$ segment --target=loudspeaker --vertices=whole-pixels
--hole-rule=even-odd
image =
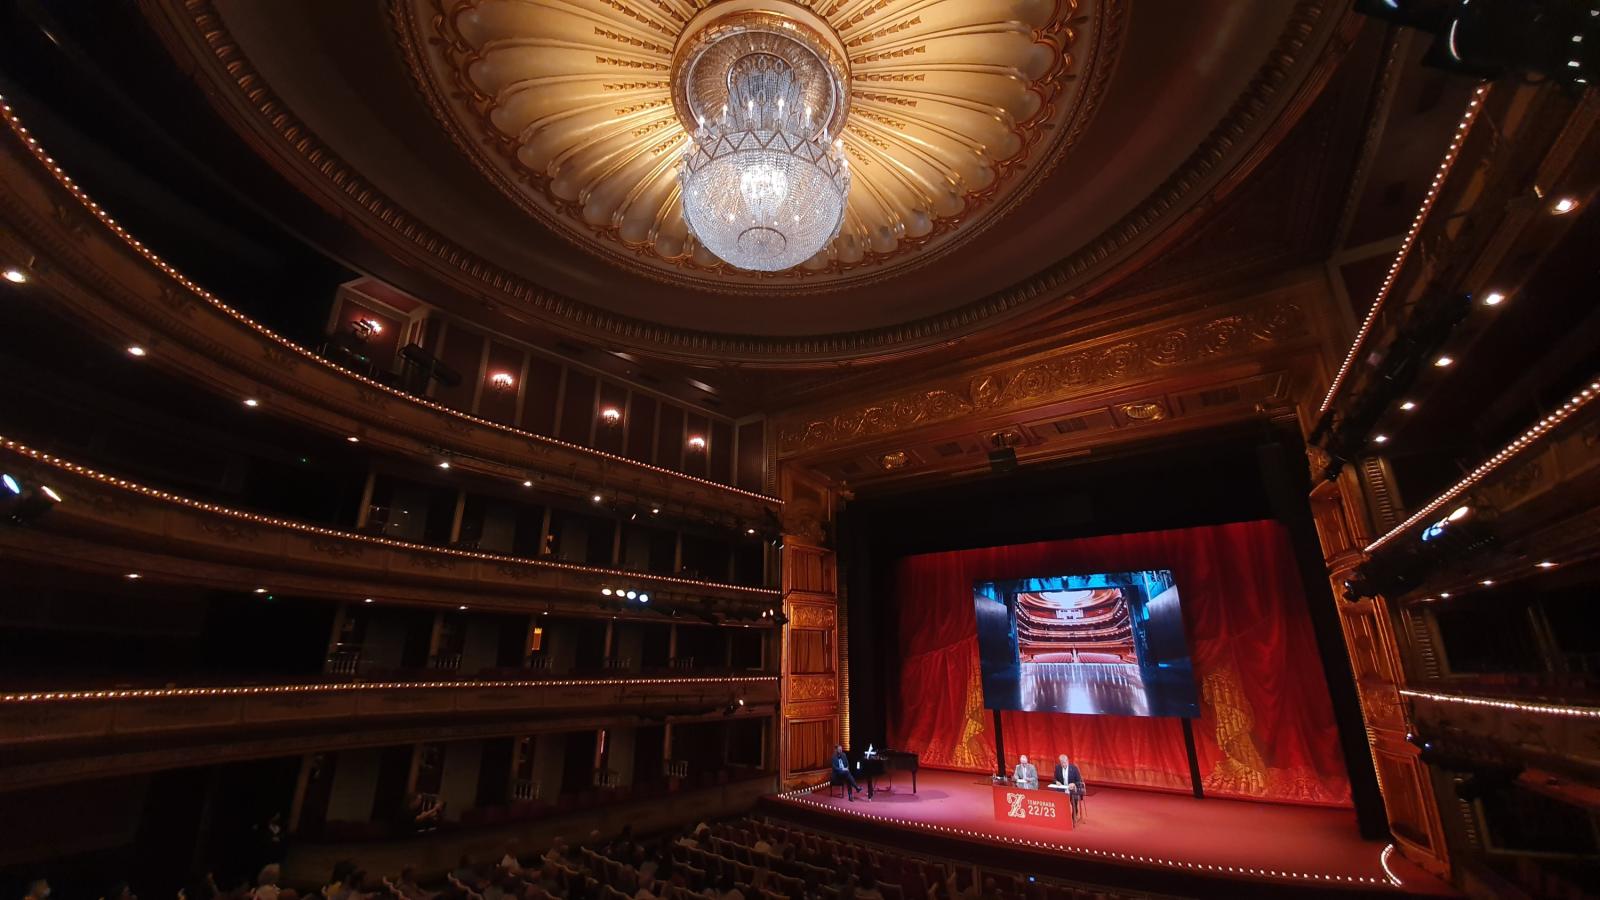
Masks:
[[[1008,474],[1014,472],[1018,467],[1018,463],[1015,449],[1009,446],[989,451],[988,456],[989,464],[992,472],[996,474]]]

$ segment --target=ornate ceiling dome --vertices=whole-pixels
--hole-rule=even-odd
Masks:
[[[982,230],[1044,174],[1091,111],[1073,53],[1095,20],[1073,0],[819,0],[808,7],[782,0],[539,0],[404,0],[416,40],[406,42],[433,109],[499,190],[573,242],[658,278],[704,288],[746,291],[830,288],[924,260]],[[791,68],[810,112],[847,159],[850,188],[838,232],[819,251],[775,272],[753,272],[726,264],[685,218],[679,163],[695,145],[686,126],[720,114],[734,52],[751,52],[754,40]]]

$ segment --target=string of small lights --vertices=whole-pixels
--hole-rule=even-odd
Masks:
[[[73,181],[29,132],[4,96],[0,94],[0,114],[29,151],[63,187],[99,221],[129,247],[195,297],[283,348],[371,389],[384,392],[400,400],[536,443],[575,451],[617,463],[726,492],[781,506],[785,502],[778,498],[718,482],[497,422],[410,394],[346,368],[281,335],[248,317],[193,281],[135,238]]]
[[[774,683],[779,680],[774,676],[695,676],[618,679],[549,679],[368,682],[343,682],[299,684],[143,689],[120,689],[15,693],[0,695],[0,704],[114,700],[141,700],[203,697],[327,693],[347,693],[356,691],[520,689],[538,687],[591,687],[713,684],[718,685]]]
[[[1035,840],[886,816],[853,809],[847,810],[814,798],[811,794],[827,785],[823,784],[789,791],[777,795],[781,801],[820,808],[837,814],[850,815],[929,833],[964,837],[1086,858],[1108,859],[1187,871],[1243,875],[1296,881],[1398,886],[1401,882],[1391,874],[1386,878],[1356,874],[1322,873],[1203,863]]]
[[[1387,533],[1364,548],[1367,553],[1372,553],[1422,521],[1428,520],[1490,474],[1560,425],[1600,395],[1600,378],[1597,378],[1553,412],[1541,419],[1521,435],[1471,471],[1467,476]]]
[[[1453,694],[1446,694],[1402,688],[1399,693],[1404,696],[1442,702],[1493,709],[1557,716],[1593,719],[1600,719],[1600,708],[1567,706]]]
[[[1483,83],[1475,90],[1460,121],[1423,201],[1356,335],[1319,408],[1319,415],[1327,413],[1353,365],[1362,346],[1369,335],[1430,211],[1434,204],[1447,177],[1458,157],[1464,141],[1483,106],[1483,101],[1489,90],[1489,83]]]
[[[674,576],[622,570],[449,547],[440,547],[392,538],[350,532],[237,510],[216,504],[196,500],[122,479],[29,447],[0,435],[0,448],[26,458],[74,475],[172,504],[242,521],[348,541],[354,541],[443,556],[586,573],[615,579],[667,583],[767,597],[781,596],[781,590],[688,579]]]

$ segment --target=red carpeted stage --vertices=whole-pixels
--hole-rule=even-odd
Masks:
[[[1353,894],[1450,894],[1448,886],[1405,861],[1385,844],[1361,840],[1351,810],[1221,799],[1197,800],[1187,795],[1117,788],[1090,788],[1083,821],[1071,831],[1045,830],[995,819],[991,787],[979,775],[924,769],[915,795],[907,782],[869,802],[830,797],[826,787],[765,798],[763,808],[770,815],[914,852],[965,859],[1043,876],[1190,896]]]

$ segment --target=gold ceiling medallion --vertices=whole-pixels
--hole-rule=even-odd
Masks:
[[[1078,58],[1090,59],[1102,13],[1100,0],[964,0],[953,2],[823,0],[806,5],[779,0],[649,0],[397,0],[410,17],[405,27],[423,40],[401,41],[435,114],[491,182],[547,227],[604,258],[658,279],[703,289],[787,293],[843,287],[937,258],[976,234],[1032,190],[1082,128],[1095,106]],[[728,91],[724,56],[741,42],[766,41],[785,64],[843,87],[824,115],[849,167],[850,186],[839,232],[815,256],[781,272],[752,272],[727,265],[698,241],[685,222],[678,170],[698,118]]]

